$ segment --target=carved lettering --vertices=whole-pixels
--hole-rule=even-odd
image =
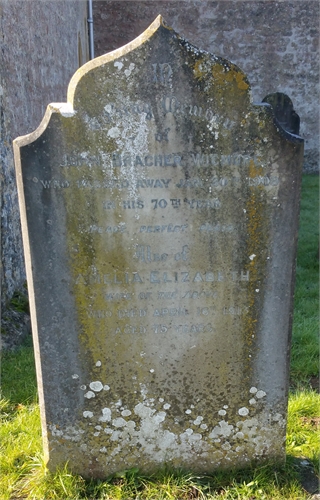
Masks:
[[[131,272],[114,271],[113,273],[107,273],[103,274],[95,271],[87,274],[79,274],[75,280],[75,285],[116,285],[143,284],[147,282],[154,284],[179,283],[207,283],[214,282],[216,283],[228,281],[243,282],[248,282],[250,278],[249,271],[230,271],[226,273],[221,271],[207,271],[205,272],[199,271],[191,273],[188,271],[165,271],[153,270],[146,274],[137,271]],[[145,263],[161,261],[161,257],[156,254],[148,253],[148,245],[142,249],[138,247],[135,256],[141,262]],[[166,258],[179,256],[180,260],[186,260],[189,258],[188,253],[188,247],[186,244],[181,251]],[[184,297],[188,297],[188,293],[195,293],[199,294],[203,292],[186,292]]]
[[[153,82],[162,84],[167,85],[170,81],[173,74],[172,68],[170,64],[168,63],[154,63],[156,64],[152,64],[153,72]]]
[[[144,204],[143,200],[139,199],[135,200],[124,200],[122,204],[123,208],[126,209],[140,209],[144,208]]]
[[[108,301],[112,301],[127,300],[131,300],[132,298],[132,294],[130,293],[123,293],[120,292],[116,293],[109,293],[105,294],[105,300]]]
[[[168,327],[165,325],[159,324],[161,325],[157,324],[156,324],[154,325],[153,326],[154,333],[166,333],[168,331]]]
[[[167,128],[162,131],[155,134],[155,140],[159,142],[167,142],[169,141],[168,134],[170,130],[170,128]]]
[[[40,182],[45,190],[50,188],[54,189],[69,188],[70,186],[70,182],[66,180],[57,180],[53,179],[49,180],[41,180],[40,178]]]
[[[223,310],[223,314],[226,315],[236,316],[240,316],[248,312],[250,308],[246,307],[239,307],[233,306],[231,307],[224,307]]]
[[[252,177],[248,178],[248,182],[249,186],[277,186],[279,183],[279,177],[277,176],[255,176],[257,177]]]
[[[88,232],[91,233],[100,233],[98,234],[106,233],[111,234],[122,233],[126,232],[126,227],[125,223],[120,224],[116,226],[109,226],[105,227],[94,225],[94,224],[90,226]]]
[[[187,298],[188,299],[196,299],[209,298],[213,298],[217,297],[217,293],[216,291],[208,290],[203,290],[199,291],[195,290],[188,290],[187,292],[183,293],[182,292],[181,298],[183,299]]]
[[[168,225],[164,225],[146,226],[140,226],[140,232],[143,233],[158,233],[169,232],[167,233],[176,232],[183,232],[188,228],[187,224],[183,225],[179,225],[169,224]]]
[[[107,318],[112,317],[112,311],[104,310],[89,310],[88,309],[87,314],[89,318],[99,319],[103,319]]]
[[[141,245],[136,245],[136,252],[134,256],[136,258],[141,262],[150,263],[150,262],[161,261],[163,262],[167,260],[168,256],[168,254],[164,253],[160,255],[160,254],[151,252],[151,248],[148,244],[147,246]]]
[[[146,329],[144,326],[140,325],[137,326],[129,324],[127,324],[123,327],[118,327],[114,330],[110,332],[116,335],[121,334],[145,334],[147,330]]]
[[[117,314],[120,319],[125,318],[141,317],[145,317],[147,313],[147,310],[145,309],[118,309]]]
[[[188,310],[182,307],[177,307],[179,308],[167,308],[155,309],[153,315],[154,316],[162,316],[160,317],[169,316],[185,316],[189,314]]]
[[[171,181],[171,179],[138,179],[136,185],[137,188],[168,188],[169,184]]]
[[[210,323],[206,324],[200,323],[202,324],[195,324],[191,325],[187,324],[179,325],[174,325],[174,330],[175,328],[176,333],[211,333],[213,332],[213,328],[211,324]]]
[[[191,199],[185,198],[184,201],[191,209],[197,208],[195,209],[202,209],[207,208],[218,209],[221,207],[221,203],[219,199],[215,198],[209,199],[201,199],[203,200],[195,199]]]
[[[176,167],[180,165],[182,159],[180,155],[176,153],[166,154],[149,154],[144,156],[140,155],[136,155],[134,156],[127,153],[122,154],[118,153],[114,153],[112,156],[112,162],[114,167],[144,166],[147,167]]]

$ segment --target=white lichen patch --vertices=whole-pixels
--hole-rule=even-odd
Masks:
[[[238,432],[235,434],[235,438],[239,439],[243,439],[244,437],[244,433],[242,432]]]
[[[124,72],[127,78],[128,77],[131,75],[131,74],[135,66],[135,64],[134,63],[130,63],[129,67]]]
[[[255,394],[255,396],[256,398],[261,399],[266,396],[266,393],[264,391],[260,390]]]
[[[137,403],[132,408],[125,399],[109,400],[105,408],[101,403],[101,411],[97,411],[97,404],[106,400],[107,395],[101,391],[106,387],[100,380],[89,383],[90,390],[85,395],[88,400],[95,396],[93,412],[86,408],[82,413],[81,430],[69,427],[64,430],[51,426],[51,434],[55,439],[79,442],[79,446],[91,442],[92,452],[104,454],[108,464],[115,456],[122,460],[130,452],[138,457],[138,454],[159,463],[169,459],[186,459],[195,453],[201,458],[211,457],[215,464],[222,463],[232,463],[239,454],[255,457],[264,456],[267,450],[273,448],[275,444],[281,446],[277,432],[284,430],[285,420],[280,413],[264,409],[266,403],[264,390],[251,386],[249,401],[252,416],[249,416],[249,410],[246,406],[232,411],[226,403],[217,413],[221,419],[216,422],[213,414],[208,421],[206,416],[200,413],[200,400],[188,406],[184,414],[192,417],[184,419],[185,428],[181,427],[181,419],[172,414],[172,404],[163,397],[148,397],[148,389],[146,384],[140,384],[140,399],[137,395]],[[239,417],[235,418],[234,411]]]
[[[101,367],[102,364],[100,360],[98,360],[95,364],[96,367]]]
[[[84,411],[83,414],[84,418],[92,418],[93,416],[93,412],[89,411]]]
[[[121,70],[123,66],[123,63],[119,61],[116,61],[114,64],[115,67],[119,70]]]
[[[84,394],[84,397],[88,399],[94,398],[95,397],[95,393],[91,391],[88,391],[88,392]]]
[[[245,407],[243,407],[238,410],[238,414],[242,416],[247,416],[249,414],[249,410]]]
[[[99,418],[99,421],[103,422],[107,422],[111,421],[111,409],[109,408],[103,408],[102,411],[102,417]]]
[[[92,389],[92,391],[99,392],[103,389],[103,384],[99,381],[94,381],[89,384],[90,389]]]
[[[79,377],[79,375],[77,374],[73,374],[72,377],[72,379],[78,379]]]
[[[109,391],[110,390],[110,386],[106,384],[106,385],[103,386],[103,388],[105,391]]]
[[[145,388],[143,386],[143,401],[138,402],[133,409],[129,410],[125,400],[110,401],[108,407],[102,408],[100,414],[87,410],[83,412],[84,422],[88,427],[80,432],[85,432],[86,440],[92,438],[92,451],[106,455],[108,464],[115,456],[122,460],[129,452],[134,454],[143,456],[160,464],[169,458],[187,460],[190,454],[197,454],[200,458],[211,457],[215,464],[233,462],[239,454],[249,454],[253,457],[264,456],[267,450],[279,442],[278,431],[284,428],[285,421],[280,413],[271,414],[266,412],[259,417],[247,418],[249,411],[245,406],[236,411],[243,417],[240,421],[231,421],[221,420],[213,427],[206,422],[206,418],[198,413],[197,418],[189,420],[191,426],[180,431],[181,422],[167,415],[164,407],[171,403],[164,403],[164,398],[147,398]],[[78,431],[63,431],[54,427],[52,433],[59,439],[70,439],[81,443],[83,434]],[[197,415],[197,403],[188,407],[188,415],[192,412],[191,407]],[[197,426],[201,432],[196,432],[192,426]],[[133,414],[132,420],[126,420]]]
[[[231,450],[231,446],[229,442],[225,442],[225,443],[221,445],[221,447],[222,449],[227,451]]]
[[[118,127],[113,127],[108,130],[107,135],[112,138],[116,138],[120,137],[121,133]]]
[[[63,436],[63,431],[57,428],[56,425],[49,425],[49,429],[52,435],[52,436],[59,437]]]
[[[123,427],[127,424],[126,420],[121,417],[117,418],[113,420],[112,421],[112,425],[115,427]]]
[[[219,410],[218,413],[218,415],[223,416],[225,416],[227,412],[225,411],[227,410]]]
[[[218,438],[219,436],[228,437],[232,434],[233,429],[233,425],[229,425],[226,421],[223,420],[219,422],[219,425],[215,426],[209,435],[209,438],[214,439],[214,438]]]
[[[193,422],[194,425],[200,425],[203,420],[203,417],[201,416],[197,416],[197,417]]]

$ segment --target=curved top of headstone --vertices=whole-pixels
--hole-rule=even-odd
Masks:
[[[172,90],[175,82],[175,76],[178,76],[181,70],[186,74],[192,75],[202,92],[208,92],[210,88],[216,87],[220,89],[224,86],[229,87],[233,84],[235,92],[250,99],[250,86],[245,74],[235,65],[227,60],[199,49],[178,35],[172,28],[167,26],[160,14],[151,25],[139,36],[129,43],[111,52],[101,56],[83,65],[73,76],[68,87],[68,103],[72,104],[77,110],[85,91],[88,95],[100,89],[99,76],[103,74],[104,78],[110,76],[114,78],[116,92],[122,91],[121,86],[116,84],[121,81],[126,84],[129,80],[132,86],[132,80],[136,80],[136,88],[146,88],[155,83]],[[156,68],[162,73],[156,74],[154,64],[162,64],[162,68]],[[148,63],[152,65],[150,71],[146,71]],[[126,93],[129,89],[125,84]]]
[[[203,110],[205,106],[213,110],[213,122],[206,132],[206,137],[215,134],[214,116],[223,119],[229,129],[236,123],[247,122],[254,109],[260,108],[263,114],[273,116],[272,108],[268,104],[256,105],[252,104],[250,84],[244,72],[234,64],[227,60],[197,48],[181,37],[171,28],[167,26],[160,14],[151,25],[138,37],[124,46],[90,61],[79,68],[72,78],[68,88],[67,103],[50,103],[44,117],[38,128],[30,134],[16,139],[16,145],[22,146],[34,141],[42,134],[49,124],[52,113],[58,113],[63,118],[81,117],[83,122],[94,121],[94,129],[106,130],[105,125],[110,115],[111,103],[122,103],[123,108],[120,113],[118,107],[112,109],[123,115],[133,106],[141,106],[147,102],[152,108],[159,107],[159,96],[168,96],[175,105],[175,115],[183,115],[191,101],[198,101]],[[288,129],[281,127],[275,120],[273,125],[279,134],[292,142],[302,142],[301,138],[288,133]]]

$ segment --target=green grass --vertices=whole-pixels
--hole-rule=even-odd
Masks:
[[[295,294],[293,332],[291,356],[291,381],[305,385],[314,376],[319,374],[319,352],[318,348],[319,322],[319,260],[317,255],[319,247],[319,176],[311,175],[303,177],[299,235]]]
[[[287,433],[287,464],[266,464],[244,470],[218,471],[211,475],[199,476],[183,471],[174,471],[164,468],[153,475],[145,476],[137,470],[124,471],[111,477],[106,481],[87,481],[69,472],[67,466],[55,474],[48,473],[43,460],[33,352],[30,342],[15,353],[3,354],[2,371],[2,397],[0,405],[0,500],[11,500],[25,498],[39,500],[125,500],[134,499],[159,500],[163,499],[174,500],[212,499],[229,500],[299,500],[311,498],[303,489],[299,481],[301,468],[299,464],[301,458],[307,458],[317,467],[320,451],[319,439],[316,429],[320,414],[320,396],[310,388],[310,379],[318,375],[318,260],[316,256],[318,245],[318,176],[304,176],[300,226],[292,349],[291,376],[292,390],[290,394]]]

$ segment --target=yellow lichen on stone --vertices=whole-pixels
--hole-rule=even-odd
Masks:
[[[259,311],[257,303],[262,292],[263,275],[265,268],[265,255],[266,241],[268,238],[268,229],[264,223],[266,219],[266,205],[265,198],[260,196],[262,194],[263,186],[259,185],[257,186],[251,186],[246,205],[247,225],[247,248],[248,260],[250,256],[254,256],[247,264],[246,269],[250,274],[250,282],[248,288],[247,305],[248,303],[248,311],[244,319],[245,335],[245,342],[249,355],[257,334]],[[255,165],[254,160],[251,160],[248,169],[248,178],[253,179],[263,173],[263,168]],[[251,371],[251,358],[248,357],[246,371],[249,378]]]
[[[216,83],[221,86],[222,86],[227,82],[232,82],[233,78],[233,70],[229,69],[227,70],[220,64],[218,63],[212,66],[212,74]]]
[[[243,90],[247,90],[249,87],[248,83],[244,81],[245,75],[239,72],[235,74],[235,76],[237,83],[239,89]]]
[[[195,77],[199,80],[203,80],[207,78],[207,73],[204,69],[203,63],[204,65],[204,59],[200,59],[195,62],[193,70],[194,74]]]

